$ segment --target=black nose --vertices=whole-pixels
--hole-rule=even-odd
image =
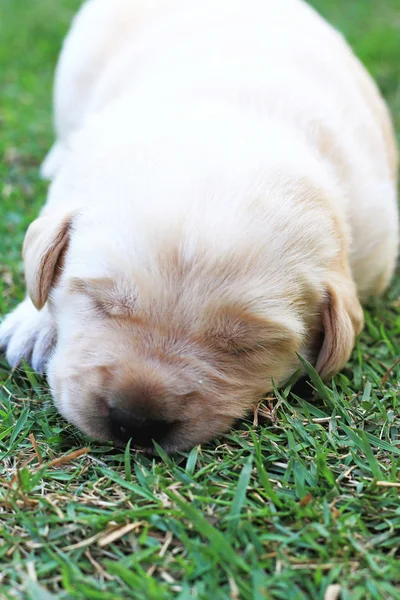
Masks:
[[[109,415],[112,433],[114,437],[122,441],[126,442],[131,438],[133,446],[145,448],[151,448],[153,439],[157,442],[161,441],[171,428],[172,424],[167,421],[162,419],[144,418],[136,415],[131,411],[118,408],[112,408]]]

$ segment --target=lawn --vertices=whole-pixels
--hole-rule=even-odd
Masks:
[[[283,390],[261,410],[258,426],[249,421],[219,441],[173,458],[162,456],[156,460],[90,442],[57,415],[44,381],[26,369],[11,373],[0,357],[0,598],[40,600],[62,599],[137,600],[192,599],[210,600],[318,599],[335,600],[340,585],[342,600],[400,599],[400,420],[399,416],[400,342],[400,277],[386,296],[366,309],[366,326],[347,369],[326,387],[314,377],[314,393],[309,385],[298,391]],[[46,193],[46,185],[38,179],[38,167],[52,140],[51,117],[51,91],[52,75],[60,44],[78,0],[0,0],[0,314],[4,315],[24,295],[20,250],[25,229],[38,212]],[[400,0],[313,0],[313,4],[344,32],[379,83],[391,107],[400,132]]]

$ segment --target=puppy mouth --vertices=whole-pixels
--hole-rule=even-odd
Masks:
[[[177,431],[182,424],[182,421],[168,421],[162,418],[140,418],[134,417],[129,413],[120,409],[111,409],[109,417],[111,437],[118,442],[125,443],[132,439],[132,447],[147,451],[154,450],[154,442],[162,446],[169,445],[174,438]]]
[[[109,419],[104,419],[104,417],[94,417],[89,420],[85,418],[85,423],[81,423],[73,422],[77,427],[94,442],[99,441],[107,442],[112,442],[115,447],[123,449],[129,441],[132,449],[137,450],[149,455],[157,455],[156,444],[162,448],[168,453],[172,453],[190,447],[190,443],[185,445],[181,443],[187,436],[181,436],[180,433],[183,422],[179,421],[173,422],[165,426],[165,421],[159,420],[147,422],[144,420],[139,424],[135,422],[134,427],[128,422],[117,424],[112,424]]]
[[[183,444],[173,435],[156,439],[152,438],[152,440],[135,438],[127,436],[124,440],[119,437],[114,437],[112,440],[115,447],[125,449],[128,442],[131,441],[131,449],[140,453],[142,453],[150,457],[155,457],[159,456],[158,447],[159,447],[168,454],[173,454],[180,451],[184,451],[189,449],[195,445],[189,443]]]

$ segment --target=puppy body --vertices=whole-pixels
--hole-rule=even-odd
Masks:
[[[163,140],[163,128],[169,123],[164,139],[167,145],[171,142],[165,136],[182,136],[181,144],[190,146],[200,135],[206,138],[206,154],[216,137],[226,135],[223,129],[214,131],[212,123],[201,133],[210,110],[233,113],[229,128],[240,128],[241,120],[253,116],[255,121],[246,128],[283,125],[278,142],[295,163],[300,157],[289,147],[293,139],[307,146],[307,154],[313,153],[330,168],[340,187],[339,196],[334,201],[336,211],[344,210],[343,221],[349,226],[352,245],[350,258],[359,294],[363,298],[382,290],[393,268],[393,257],[396,253],[397,227],[395,191],[397,152],[387,110],[375,86],[339,35],[306,5],[298,0],[269,1],[251,0],[250,5],[240,0],[196,3],[173,0],[121,0],[111,3],[106,0],[89,0],[77,17],[64,46],[57,71],[55,91],[55,125],[59,140],[43,166],[43,174],[52,177],[74,146],[73,133],[88,129],[92,145],[104,144],[112,126],[116,128],[115,144],[122,144],[122,133],[138,148],[140,139],[136,132],[139,125],[142,136],[155,134],[152,153]],[[383,212],[380,228],[373,208],[376,204]],[[184,149],[185,159],[190,165],[205,158],[188,156]],[[379,247],[383,243],[389,246],[382,259]],[[88,124],[97,113],[96,123],[90,131]],[[270,149],[276,140],[264,140]],[[385,263],[383,280],[380,260]],[[158,119],[159,136],[154,126]],[[259,147],[260,158],[266,149]],[[86,202],[80,193],[79,204]]]
[[[56,143],[43,165],[43,174],[52,179],[46,208],[27,233],[24,255],[28,291],[35,306],[28,300],[4,321],[0,333],[12,365],[27,357],[38,367],[45,363],[56,336],[57,341],[47,369],[50,383],[59,411],[92,436],[112,437],[116,429],[109,425],[114,410],[135,417],[135,423],[162,421],[168,424],[159,441],[168,449],[184,448],[214,436],[247,412],[274,383],[283,383],[299,366],[297,352],[314,362],[325,378],[344,367],[364,322],[359,301],[385,290],[394,269],[398,243],[398,220],[396,204],[396,150],[388,112],[374,85],[339,35],[300,0],[161,1],[89,0],[78,15],[64,45],[57,72],[55,91]]]

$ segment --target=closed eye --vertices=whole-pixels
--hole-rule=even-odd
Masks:
[[[120,287],[123,289],[118,289],[115,283],[112,279],[106,278],[99,278],[87,281],[79,278],[74,278],[70,283],[70,287],[71,291],[81,294],[90,299],[93,308],[99,313],[110,318],[136,318],[137,295],[131,286]]]

